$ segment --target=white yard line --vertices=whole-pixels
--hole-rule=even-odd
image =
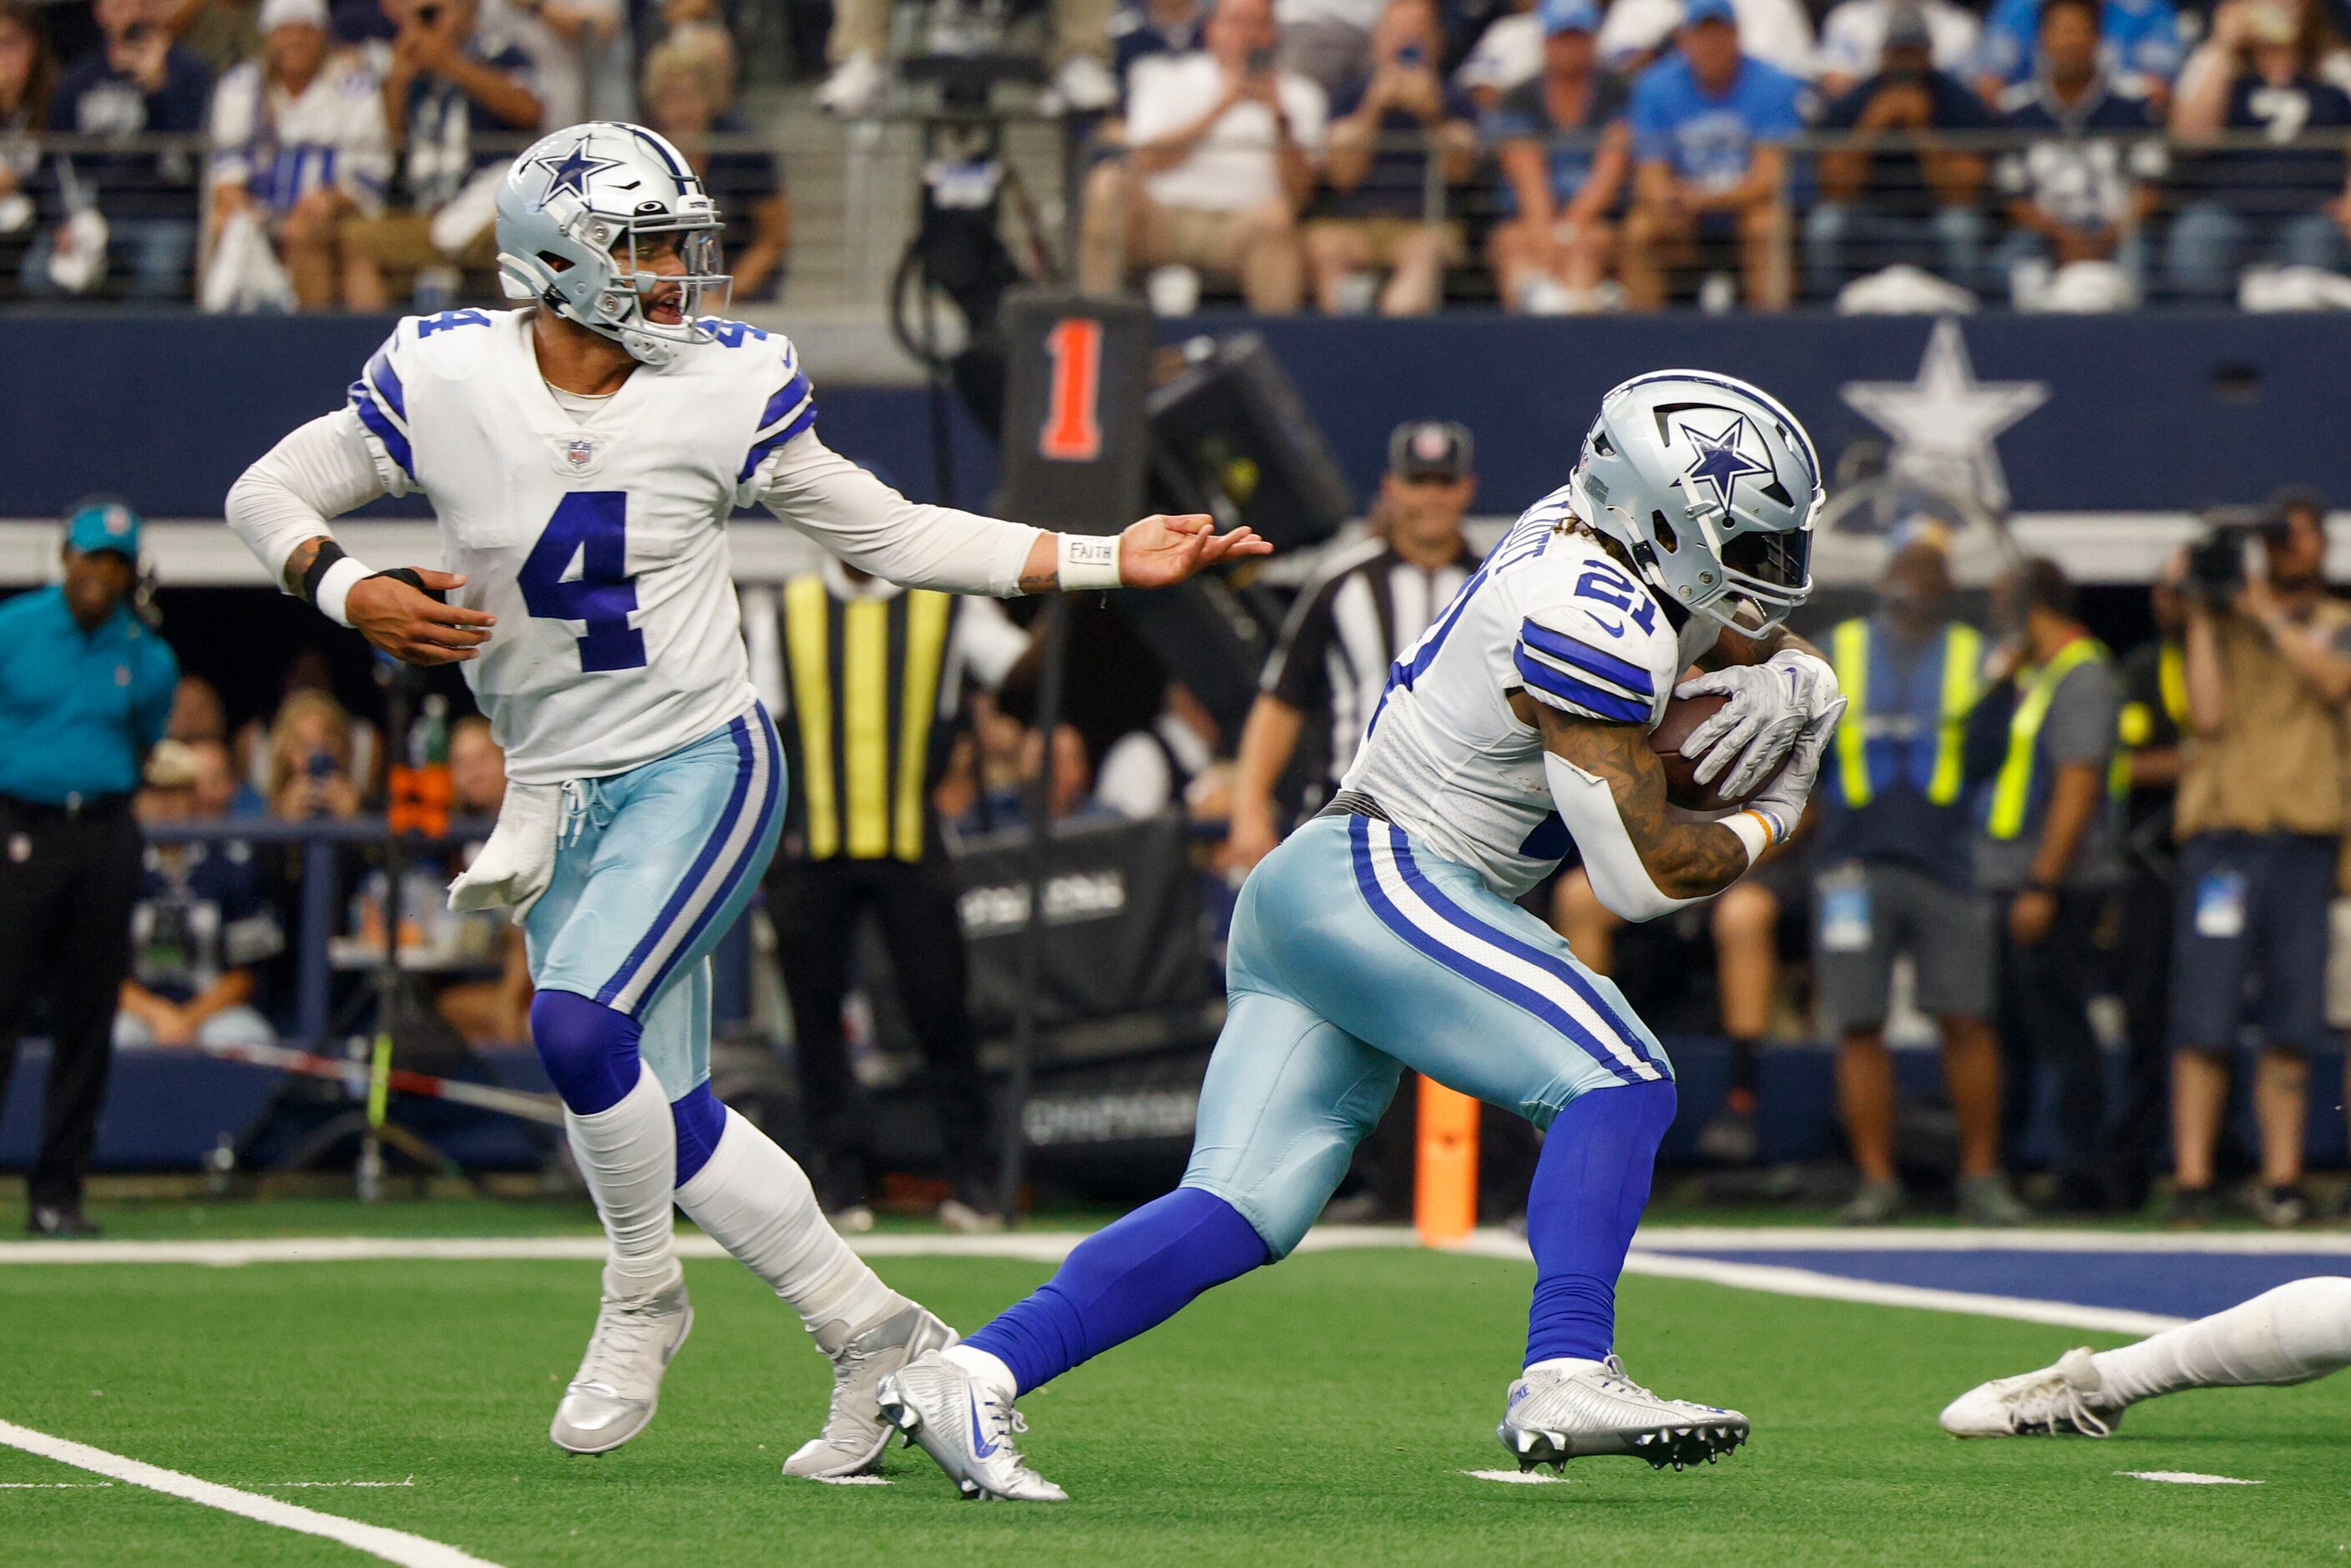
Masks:
[[[2351,1255],[2351,1234],[2317,1232],[2164,1232],[2086,1229],[1773,1227],[1667,1227],[1641,1228],[1635,1243],[1647,1249],[1682,1251],[1998,1251],[2262,1255],[2268,1254]]]
[[[0,1443],[81,1469],[172,1495],[282,1529],[329,1539],[405,1568],[497,1568],[494,1564],[453,1547],[402,1531],[340,1518],[120,1456],[94,1447],[0,1421]]]

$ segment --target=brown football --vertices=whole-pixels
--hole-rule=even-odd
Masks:
[[[1742,803],[1719,796],[1712,786],[1701,786],[1695,781],[1695,762],[1680,755],[1680,747],[1691,731],[1729,700],[1719,695],[1705,694],[1670,699],[1657,725],[1650,733],[1650,742],[1667,774],[1668,800],[1674,805],[1690,810],[1720,811]]]

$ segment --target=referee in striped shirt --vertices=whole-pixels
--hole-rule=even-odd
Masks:
[[[1305,804],[1310,810],[1334,790],[1351,764],[1395,658],[1417,638],[1480,564],[1462,537],[1462,521],[1476,494],[1472,438],[1465,426],[1448,422],[1409,422],[1394,430],[1374,519],[1376,536],[1337,556],[1298,600],[1266,669],[1238,747],[1228,852],[1233,867],[1248,871],[1278,844],[1274,793],[1303,742],[1316,767]]]
[[[995,1226],[989,1108],[966,999],[967,967],[956,884],[932,801],[967,678],[994,689],[1029,649],[1029,639],[992,601],[900,587],[826,558],[819,569],[789,582],[781,594],[784,703],[778,724],[787,748],[789,800],[783,838],[765,884],[790,1012],[819,1200],[843,1231],[871,1228],[872,1111],[852,1060],[841,1012],[852,985],[856,931],[867,915],[877,920],[898,998],[922,1052],[953,1192],[940,1216],[958,1230]]]

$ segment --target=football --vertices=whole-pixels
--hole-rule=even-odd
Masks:
[[[1737,807],[1744,800],[1722,798],[1712,785],[1700,785],[1695,779],[1696,762],[1681,755],[1680,747],[1688,735],[1729,699],[1718,695],[1705,694],[1670,699],[1659,722],[1650,733],[1650,744],[1663,766],[1667,779],[1667,798],[1672,805],[1691,810],[1717,811]]]

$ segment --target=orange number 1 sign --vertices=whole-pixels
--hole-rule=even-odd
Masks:
[[[1039,440],[1039,450],[1045,458],[1071,462],[1091,462],[1101,456],[1102,438],[1097,412],[1101,363],[1102,323],[1085,317],[1068,317],[1059,321],[1045,337],[1045,347],[1052,361],[1047,414]]]

